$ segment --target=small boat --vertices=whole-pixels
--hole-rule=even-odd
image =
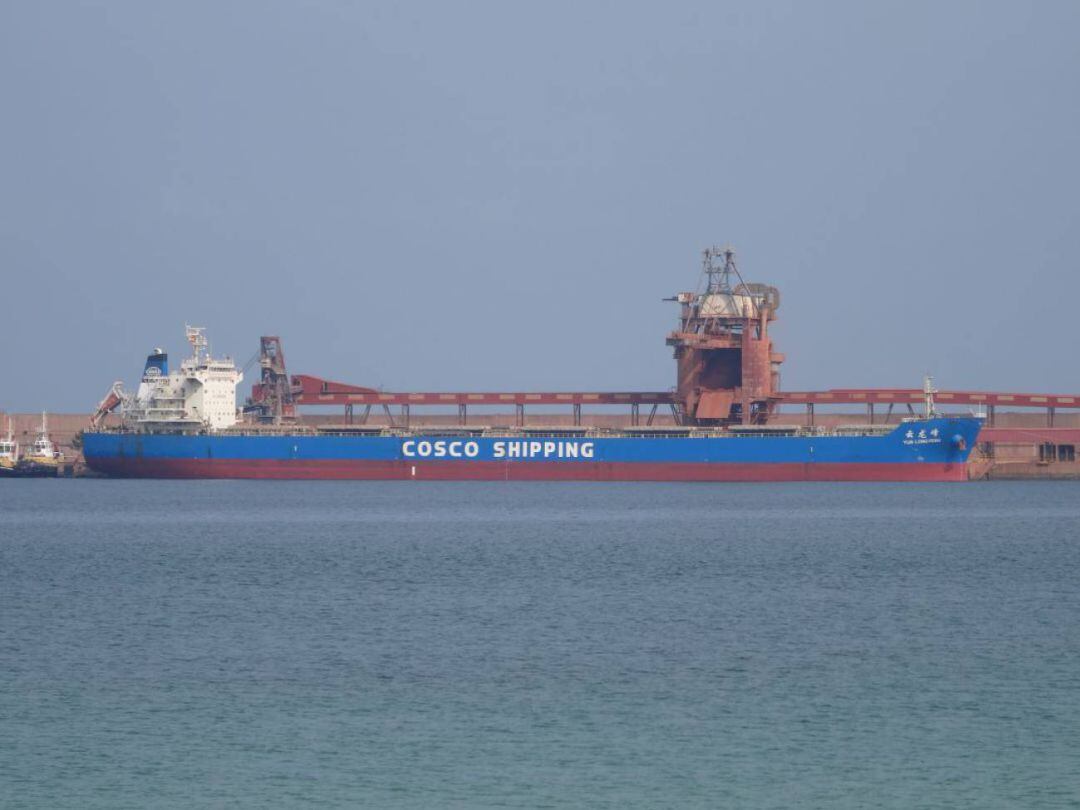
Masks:
[[[0,477],[9,477],[14,475],[19,459],[19,451],[18,444],[14,439],[11,416],[7,416],[7,432],[5,436],[0,439]]]
[[[31,447],[15,465],[15,475],[22,477],[57,477],[60,466],[64,460],[63,455],[57,450],[48,433],[47,413],[43,412],[40,432]]]

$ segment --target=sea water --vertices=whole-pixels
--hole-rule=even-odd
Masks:
[[[0,482],[0,805],[6,808],[377,807],[1075,807],[1080,800],[1080,486],[1074,483],[884,484],[543,484],[44,480]]]

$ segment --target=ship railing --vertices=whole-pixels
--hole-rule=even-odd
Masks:
[[[835,435],[884,435],[892,432],[900,426],[897,423],[891,424],[886,423],[873,425],[865,424],[861,424],[838,425],[831,429]]]
[[[535,438],[539,439],[622,438],[769,438],[846,436],[862,435],[883,436],[895,431],[902,423],[874,425],[858,424],[807,427],[803,426],[740,426],[725,428],[680,427],[672,426],[654,428],[562,427],[522,429],[510,426],[483,426],[465,427],[441,426],[404,428],[399,426],[354,426],[334,425],[316,426],[295,424],[273,425],[239,424],[225,428],[211,429],[196,419],[156,419],[143,417],[125,422],[120,425],[100,428],[103,432],[144,433],[150,428],[171,434],[200,435],[258,436],[291,435],[350,437],[361,436],[399,438],[420,436],[436,438]]]

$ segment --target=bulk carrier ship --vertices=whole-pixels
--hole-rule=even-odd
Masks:
[[[279,338],[262,338],[261,377],[245,407],[238,409],[236,391],[244,376],[231,359],[211,357],[203,329],[187,327],[192,356],[170,371],[166,352],[157,348],[148,356],[137,392],[129,395],[118,382],[101,404],[82,440],[86,464],[97,472],[119,477],[301,479],[672,481],[962,481],[981,426],[981,417],[937,415],[929,379],[925,386],[925,413],[891,425],[823,428],[777,424],[779,368],[784,356],[774,351],[768,329],[779,307],[779,292],[772,286],[743,283],[730,248],[710,248],[704,252],[703,289],[669,298],[681,306],[677,328],[667,337],[679,367],[676,389],[651,395],[587,393],[393,395],[367,388],[323,382],[312,392],[309,376],[287,376]],[[296,418],[296,405],[343,398],[350,417],[354,405],[385,404],[387,424],[304,426]],[[406,418],[395,422],[385,401],[402,402],[405,415],[410,401],[459,404],[460,426],[412,429]],[[634,402],[631,425],[615,429],[581,423],[580,403]],[[515,426],[466,425],[465,403],[516,402],[519,418]],[[573,426],[527,426],[524,417],[524,402],[574,402]],[[671,405],[672,425],[655,427],[652,418],[660,401]],[[640,425],[637,401],[654,403],[648,424]],[[120,425],[104,429],[105,415],[120,411]]]

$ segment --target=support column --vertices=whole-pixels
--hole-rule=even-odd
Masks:
[[[521,402],[515,405],[516,417],[516,425],[519,427],[523,427],[525,423],[525,406]]]
[[[366,425],[368,422],[372,406],[371,404],[367,404],[364,409],[360,421],[361,424]]]
[[[467,405],[464,403],[460,403],[458,406],[458,414],[459,424],[463,426],[467,425]]]
[[[875,422],[875,417],[874,404],[871,402],[867,404],[867,411],[868,415],[869,425],[873,426]]]
[[[408,429],[410,425],[410,407],[408,403],[401,404],[401,416],[402,424],[405,429]]]
[[[573,422],[574,426],[581,426],[581,404],[576,402],[573,406]]]
[[[345,404],[345,425],[353,425],[353,404]]]
[[[652,426],[654,423],[658,408],[658,404],[653,404],[651,408],[650,412],[647,418],[647,426]]]
[[[640,422],[640,407],[638,403],[631,404],[631,426],[635,427],[639,426]]]
[[[814,403],[806,403],[806,418],[808,427],[814,427],[815,421],[814,416],[815,418]]]
[[[1047,427],[1054,427],[1055,417],[1055,408],[1051,406],[1047,408]]]

